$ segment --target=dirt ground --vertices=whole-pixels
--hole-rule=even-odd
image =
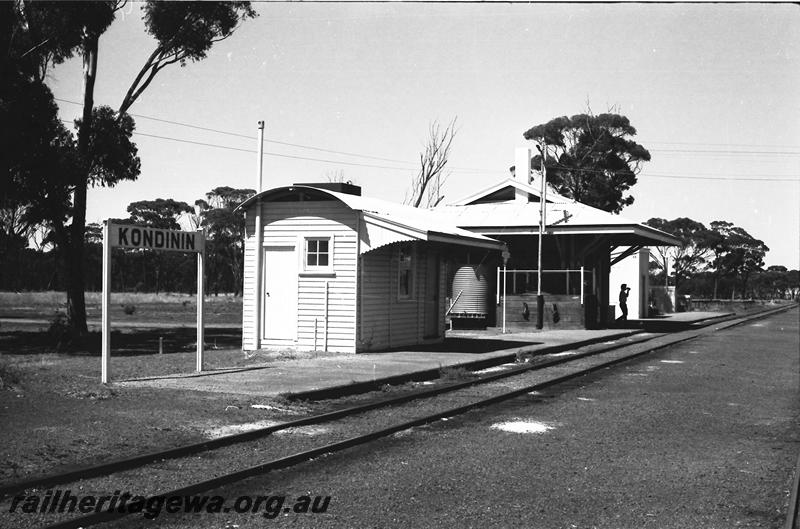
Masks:
[[[327,404],[290,403],[281,399],[220,392],[125,386],[100,384],[100,334],[94,331],[85,342],[68,352],[57,352],[57,338],[46,330],[55,313],[63,311],[63,296],[56,293],[24,294],[0,293],[0,461],[0,482],[9,482],[46,473],[56,473],[70,468],[203,440],[211,430],[259,421],[284,421],[302,414],[324,411]],[[195,362],[194,298],[188,295],[154,296],[124,294],[113,300],[112,328],[119,329],[112,334],[111,380],[119,380],[194,373]],[[206,370],[268,368],[278,360],[302,358],[303,354],[288,352],[246,354],[241,351],[241,299],[221,296],[207,301]],[[88,296],[90,320],[96,314],[100,297]],[[124,305],[135,305],[133,314],[124,314]],[[39,323],[8,323],[23,318]],[[253,408],[254,404],[268,404],[269,408]],[[127,322],[114,328],[113,322]]]
[[[17,294],[0,292],[0,318],[21,317],[46,324],[15,324],[4,318],[0,332],[0,437],[0,481],[6,482],[118,457],[203,439],[205,430],[228,425],[283,417],[279,411],[252,408],[251,404],[263,404],[265,399],[224,393],[107,386],[100,384],[100,334],[92,331],[87,340],[70,352],[57,352],[57,339],[45,329],[55,313],[63,310],[58,293]],[[112,333],[111,380],[121,380],[181,373],[192,374],[195,366],[194,298],[185,295],[155,296],[128,294],[118,299],[112,321],[127,321],[130,326]],[[221,297],[207,301],[207,319],[205,369],[246,369],[266,366],[295,353],[263,353],[246,356],[241,350],[241,298]],[[90,320],[97,311],[99,300],[88,297]],[[154,322],[171,322],[172,328],[152,329]],[[132,303],[136,308],[133,314],[127,316],[121,307]],[[164,353],[159,355],[159,342]]]

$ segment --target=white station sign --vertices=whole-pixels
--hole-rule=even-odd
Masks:
[[[106,384],[109,380],[111,346],[110,306],[111,302],[111,247],[189,252],[197,253],[197,313],[196,370],[200,373],[203,369],[204,341],[204,282],[205,238],[202,231],[195,232],[175,230],[169,230],[131,225],[116,224],[105,220],[103,231],[102,283],[103,287],[101,328],[102,336],[101,359],[101,383]]]
[[[131,248],[138,248],[199,253],[204,250],[204,241],[203,233],[198,231],[185,231],[161,229],[140,226],[124,225],[109,223],[109,233],[110,245],[114,247]]]

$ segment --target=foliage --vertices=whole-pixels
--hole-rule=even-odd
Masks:
[[[763,259],[769,248],[760,240],[754,238],[744,229],[725,221],[713,221],[710,226],[712,233],[710,237],[710,246],[715,256],[710,267],[715,273],[715,278],[722,276],[737,278],[740,282],[742,298],[747,295],[748,280],[753,273],[762,270],[764,263]],[[716,288],[713,296],[716,298]]]
[[[187,60],[195,62],[204,59],[214,43],[228,38],[243,21],[258,16],[247,1],[220,2],[163,2],[148,0],[143,7],[146,31],[159,42],[140,70],[125,96],[119,108],[120,113],[126,112],[163,68],[175,63],[185,66]]]
[[[659,265],[663,271],[670,267],[674,272],[674,284],[676,288],[680,286],[684,279],[691,275],[696,274],[707,261],[712,252],[710,246],[714,236],[702,223],[683,217],[668,221],[661,218],[651,218],[645,224],[674,236],[680,240],[680,246],[658,246],[654,248],[660,259]]]
[[[194,211],[186,202],[167,199],[158,198],[154,200],[144,200],[130,203],[127,210],[131,217],[124,222],[161,229],[177,230],[182,228],[178,221],[181,217]],[[141,255],[143,262],[147,264],[147,269],[153,270],[154,290],[157,294],[163,287],[164,273],[169,273],[179,269],[181,264],[186,264],[186,257],[172,252],[164,252],[148,249],[137,250]]]
[[[206,194],[206,200],[200,200],[195,203],[201,210],[201,223],[207,234],[207,256],[209,267],[210,289],[216,294],[227,285],[235,294],[242,293],[243,283],[244,235],[245,226],[244,211],[234,211],[238,205],[256,193],[253,189],[236,189],[228,187],[218,187]]]
[[[88,168],[89,185],[96,186],[112,187],[125,180],[131,181],[136,180],[140,172],[141,163],[138,157],[138,149],[131,139],[135,129],[135,122],[128,114],[116,114],[109,106],[103,106],[92,109],[92,125],[88,141],[88,157],[86,161]],[[80,130],[82,126],[82,120],[76,120],[76,127]]]
[[[773,269],[753,273],[749,281],[750,286],[746,295],[742,295],[741,280],[733,276],[718,275],[715,271],[704,271],[689,278],[684,282],[681,293],[690,295],[695,298],[712,299],[731,299],[735,297],[771,300],[800,300],[800,273],[796,270],[781,271]],[[777,269],[786,269],[782,266]]]
[[[609,212],[618,213],[626,206],[634,202],[633,196],[623,196],[636,182],[642,163],[651,160],[650,154],[644,147],[628,138],[636,135],[636,130],[626,117],[613,113],[595,114],[590,113],[558,117],[545,123],[534,126],[524,133],[524,138],[543,144],[545,152],[534,157],[531,165],[539,169],[544,155],[547,181],[559,193],[580,202]]]
[[[79,50],[88,35],[100,36],[113,21],[115,11],[125,2],[111,1],[51,1],[19,2],[3,2],[3,9],[8,11],[3,18],[12,26],[7,34],[11,42],[12,54],[19,57],[21,67],[26,74],[39,83],[45,82],[48,66],[60,64],[72,57]]]
[[[158,198],[154,200],[144,200],[131,203],[128,205],[127,210],[130,215],[129,223],[148,226],[161,229],[170,229],[177,230],[181,227],[178,220],[182,215],[194,212],[193,209],[185,202],[172,199],[166,199]]]
[[[763,272],[764,257],[769,248],[761,241],[753,237],[744,229],[726,221],[713,221],[707,229],[702,223],[686,218],[677,218],[670,221],[652,217],[646,224],[677,237],[682,243],[676,247],[655,247],[660,261],[656,266],[663,269],[668,262],[674,274],[674,283],[679,294],[693,294],[716,299],[720,294],[733,298],[738,294],[743,298],[751,296],[762,297],[786,297],[791,291],[788,282],[789,273],[783,266],[775,266]],[[656,275],[656,281],[664,281]]]
[[[0,206],[6,221],[0,243],[9,246],[18,241],[32,225],[46,225],[52,230],[66,271],[69,323],[75,333],[86,334],[84,256],[87,187],[92,186],[112,186],[121,181],[136,179],[140,169],[136,148],[130,140],[135,124],[126,112],[162,69],[172,63],[202,60],[213,44],[230,36],[241,21],[256,16],[248,2],[157,2],[150,0],[144,4],[145,30],[156,38],[158,44],[132,83],[117,112],[108,107],[93,108],[99,48],[99,38],[113,22],[116,11],[126,2],[113,0],[89,2],[7,2],[0,5],[3,49],[9,51],[2,58],[0,105],[0,120],[3,124],[2,140],[19,159],[1,167],[3,183],[0,193]],[[43,83],[49,66],[61,62],[77,54],[84,60],[84,86],[82,118],[76,122],[78,129],[77,142],[58,120],[52,96]],[[23,125],[17,138],[16,123]]]
[[[798,293],[800,293],[800,275],[797,270],[788,270],[783,266],[771,266],[765,271],[759,272],[755,274],[751,281],[753,296],[762,299],[797,299]]]

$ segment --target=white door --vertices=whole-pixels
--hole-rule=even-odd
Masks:
[[[282,246],[280,247],[265,247],[264,252],[264,274],[263,283],[264,287],[263,304],[263,340],[296,340],[297,318],[297,259],[294,246]]]

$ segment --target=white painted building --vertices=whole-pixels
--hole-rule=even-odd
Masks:
[[[360,188],[349,184],[302,184],[273,189],[257,194],[238,207],[246,212],[243,321],[243,349],[280,348],[295,350],[322,350],[351,353],[438,342],[444,339],[446,291],[444,261],[451,250],[462,247],[499,252],[504,243],[453,226],[429,211],[360,196]]]
[[[619,318],[622,314],[618,301],[621,285],[625,284],[631,289],[627,300],[628,314],[628,319],[648,318],[649,276],[650,248],[640,248],[617,261],[615,257],[627,253],[628,247],[623,247],[612,254],[612,261],[616,261],[610,268],[609,279],[609,301],[615,308],[614,319]]]

